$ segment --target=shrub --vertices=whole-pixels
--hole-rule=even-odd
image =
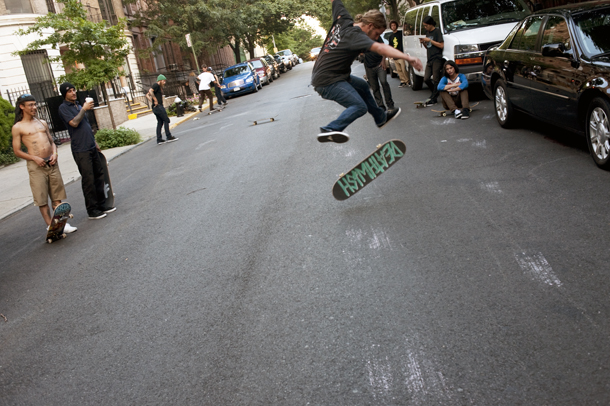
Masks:
[[[101,149],[105,149],[136,144],[142,141],[142,140],[138,132],[133,129],[129,129],[124,127],[120,127],[115,130],[109,129],[101,129],[97,131],[95,138]]]
[[[12,148],[12,137],[11,130],[14,123],[15,115],[15,109],[10,103],[1,97],[0,98],[0,165],[4,165],[13,163],[19,160],[14,154]]]

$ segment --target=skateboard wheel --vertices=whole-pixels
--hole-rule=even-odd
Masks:
[[[64,240],[67,236],[68,235],[64,233],[63,235],[62,233],[62,238],[64,238]]]
[[[275,121],[274,118],[269,119],[271,120],[271,122]]]
[[[69,218],[74,218],[73,214],[69,214]]]
[[[342,173],[339,175],[340,178],[344,176],[346,174]]]
[[[254,125],[257,125],[257,121],[254,121]]]
[[[442,116],[445,117],[446,117],[447,114],[446,113],[442,113]]]
[[[51,244],[53,241],[53,240],[49,238],[48,240],[47,238],[47,243]]]
[[[54,225],[58,224],[59,220],[60,219],[54,219],[53,222]]]
[[[383,145],[381,144],[379,144],[375,147],[378,149]]]

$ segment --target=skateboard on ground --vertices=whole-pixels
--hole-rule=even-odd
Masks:
[[[99,157],[102,164],[102,169],[104,177],[104,194],[106,199],[105,204],[106,207],[114,207],[114,198],[115,196],[113,192],[110,178],[109,173],[108,165],[107,161],[105,157],[102,153],[98,151]]]
[[[436,112],[434,113],[439,113],[439,116],[444,117],[445,117],[453,111],[451,110],[436,110],[432,109],[431,111]],[[471,113],[477,105],[480,103],[478,102],[475,103],[470,105],[469,109]]]
[[[71,210],[70,204],[66,202],[63,202],[55,208],[51,222],[47,232],[46,239],[47,243],[52,243],[55,241],[65,238],[67,236],[64,231],[65,226],[69,218],[73,218],[73,214],[70,214]]]
[[[223,110],[222,108],[218,108],[218,107],[211,111],[207,111],[209,112],[206,114],[210,115],[218,112],[222,112]]]
[[[416,108],[423,108],[427,107],[425,101],[418,101],[416,102],[413,103],[416,105]]]
[[[385,142],[384,144],[378,145],[376,150],[348,172],[340,175],[340,177],[333,186],[332,193],[336,200],[346,200],[363,188],[384,172],[400,159],[403,157],[406,151],[406,145],[400,140],[395,139]]]
[[[262,124],[272,122],[276,121],[275,120],[275,118],[267,118],[269,119],[264,119],[255,121],[254,120],[253,125]]]

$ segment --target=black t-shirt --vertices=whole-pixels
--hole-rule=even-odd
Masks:
[[[354,27],[352,18],[340,0],[333,0],[332,6],[333,18],[333,25],[328,33],[324,44],[313,69],[312,76],[312,84],[314,87],[327,86],[342,80],[348,80],[351,73],[351,66],[355,58],[361,53],[369,50],[374,41],[367,36],[359,27]]]
[[[402,32],[397,30],[394,34],[394,32],[388,37],[389,45],[393,47],[401,52],[405,52],[403,50],[403,43]]]
[[[375,68],[380,65],[383,59],[383,56],[375,52],[369,50],[365,53],[364,62],[365,66],[369,68]],[[384,43],[381,37],[379,38],[378,38],[377,42],[382,43]]]
[[[425,44],[427,48],[427,57],[428,61],[430,61],[442,58],[443,50],[435,46],[431,42]],[[438,42],[444,42],[442,33],[441,33],[440,29],[436,28],[432,31],[425,35],[433,41]]]
[[[163,106],[163,92],[161,86],[157,83],[156,83],[152,85],[153,92],[156,99],[158,103],[158,105]]]

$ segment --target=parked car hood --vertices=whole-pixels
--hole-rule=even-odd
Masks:
[[[497,39],[497,42],[502,42],[519,21],[513,22],[490,26],[475,28],[459,31],[453,31],[450,35],[459,41],[458,44],[475,44],[491,42]]]

